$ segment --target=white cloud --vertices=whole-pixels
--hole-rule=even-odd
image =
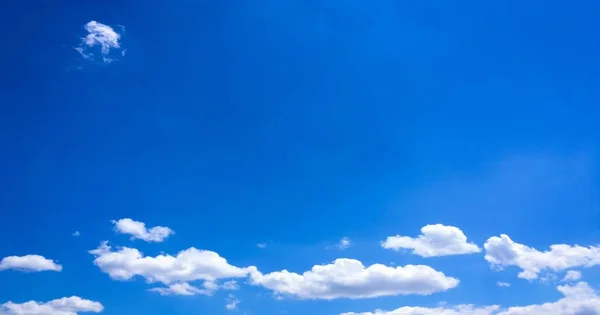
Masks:
[[[138,250],[134,248],[122,247],[113,250],[106,241],[97,248],[89,252],[95,256],[94,264],[113,279],[122,281],[131,279],[136,276],[143,277],[148,283],[159,282],[168,285],[177,283],[201,280],[212,282],[221,279],[246,277],[248,273],[257,269],[254,267],[240,268],[230,264],[216,252],[191,248],[179,252],[176,256],[166,255],[159,255],[155,257],[145,256]]]
[[[570,271],[567,271],[565,276],[563,279],[564,282],[575,281],[577,281],[581,279],[582,275],[580,271],[572,270],[568,270]]]
[[[79,231],[75,231],[72,233],[72,237],[73,236],[77,237],[81,235]]]
[[[351,246],[351,240],[347,237],[343,237],[340,241],[338,245],[337,246],[338,249],[342,250],[346,249]]]
[[[267,247],[267,244],[265,243],[260,243],[256,245],[258,246],[256,247],[263,249]]]
[[[88,312],[99,313],[103,311],[103,306],[98,302],[83,299],[75,296],[53,300],[48,302],[42,303],[34,301],[25,302],[20,304],[9,302],[0,305],[0,314],[3,315],[76,315],[80,313]]]
[[[238,305],[241,301],[235,297],[236,296],[230,294],[227,298],[226,300],[226,304],[225,308],[228,310],[236,310]]]
[[[185,282],[172,284],[167,287],[153,288],[149,289],[149,291],[156,292],[163,296],[172,295],[189,295],[187,296],[196,295],[211,295],[219,288],[213,282],[209,281],[205,281],[202,289],[191,285]]]
[[[428,266],[420,265],[409,265],[402,267],[390,267],[380,264],[375,264],[366,268],[360,261],[352,259],[337,259],[332,264],[324,265],[315,265],[312,269],[301,274],[290,272],[286,270],[264,274],[257,271],[251,272],[251,284],[260,285],[273,291],[277,294],[288,295],[303,299],[325,299],[348,298],[355,299],[414,294],[421,295],[427,295],[448,290],[457,286],[460,280],[445,275]]]
[[[62,266],[58,264],[51,260],[39,255],[26,255],[24,256],[10,256],[3,258],[0,262],[0,271],[4,270],[11,269],[28,272],[53,271],[62,271]]]
[[[550,250],[542,252],[528,246],[514,242],[506,235],[503,234],[499,237],[492,237],[488,239],[484,245],[486,252],[485,258],[493,268],[502,270],[505,266],[517,266],[523,270],[517,275],[520,278],[531,280],[538,278],[539,273],[546,270],[559,271],[577,267],[590,267],[600,264],[600,248],[595,246],[585,247],[577,245],[573,246],[562,244],[551,245]]]
[[[233,291],[239,289],[239,285],[238,285],[237,281],[233,280],[228,281],[224,282],[222,286],[221,287],[225,290]]]
[[[117,221],[113,220],[114,228],[118,233],[131,235],[132,240],[136,239],[140,239],[149,242],[161,242],[174,233],[174,231],[167,227],[158,226],[147,229],[145,223],[133,220],[129,218],[125,218]]]
[[[421,235],[415,238],[397,235],[388,237],[382,244],[383,248],[396,250],[407,249],[412,250],[412,253],[424,257],[432,257],[454,255],[477,253],[482,250],[476,244],[467,242],[467,237],[459,228],[451,226],[446,226],[439,223],[434,225],[426,225],[421,230]]]
[[[510,283],[504,282],[499,282],[501,281],[497,282],[497,286],[502,287],[510,287],[511,285]]]
[[[600,298],[594,290],[584,281],[574,285],[557,286],[557,290],[564,296],[555,302],[525,306],[511,307],[502,309],[498,306],[476,307],[472,305],[461,305],[454,307],[440,307],[436,308],[416,307],[402,307],[392,311],[377,310],[374,312],[352,313],[345,313],[341,315],[596,315],[600,314]]]
[[[115,59],[109,57],[112,50],[118,51],[118,55],[124,55],[124,50],[121,50],[121,45],[120,43],[121,35],[110,26],[94,21],[89,21],[84,27],[88,33],[82,40],[80,46],[73,48],[77,51],[86,59],[92,59],[94,55],[88,50],[98,46],[100,49],[100,53],[105,63],[106,62],[111,62]]]

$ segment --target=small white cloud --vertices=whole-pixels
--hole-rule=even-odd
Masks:
[[[427,295],[452,289],[458,285],[459,280],[445,275],[428,266],[422,265],[409,265],[402,267],[390,267],[380,264],[376,264],[366,267],[360,261],[353,259],[337,259],[332,264],[324,265],[315,265],[312,269],[301,274],[290,272],[285,270],[263,274],[255,270],[250,273],[252,285],[260,285],[271,290],[276,294],[292,296],[302,299],[323,299],[328,300],[340,298],[360,299],[386,296],[409,295]]]
[[[239,285],[238,285],[237,281],[233,280],[228,281],[224,282],[222,286],[221,287],[225,290],[233,291],[239,289]]]
[[[510,287],[511,285],[510,283],[504,282],[499,282],[501,281],[497,282],[497,286],[502,287]]]
[[[338,245],[337,246],[338,249],[343,250],[344,250],[351,246],[351,240],[347,237],[343,237],[340,241]]]
[[[238,305],[241,301],[235,297],[236,296],[230,294],[226,299],[226,304],[225,308],[228,310],[236,310]]]
[[[99,313],[103,311],[103,306],[98,302],[88,300],[75,296],[67,297],[43,303],[35,301],[31,301],[19,304],[11,302],[10,301],[0,305],[0,314],[5,315],[75,315],[86,312]]]
[[[39,255],[26,255],[24,256],[10,256],[3,258],[0,262],[0,271],[4,270],[11,269],[27,272],[56,271],[62,271],[62,266],[58,264],[51,260]]]
[[[564,283],[565,282],[577,281],[581,279],[582,275],[580,271],[572,270],[568,270],[570,271],[567,271],[565,276],[563,279]]]
[[[72,234],[72,236],[78,237],[79,235],[80,237],[80,232],[78,231],[74,231]]]
[[[85,59],[91,59],[95,56],[90,50],[96,47],[100,47],[100,54],[104,62],[112,62],[114,59],[114,54],[110,54],[112,50],[117,51],[119,56],[124,56],[126,50],[122,50],[120,42],[121,35],[110,26],[95,21],[87,22],[84,27],[87,32],[86,36],[82,38],[82,42],[79,46],[73,48]]]
[[[434,225],[426,225],[421,230],[422,234],[415,238],[397,235],[389,237],[381,244],[383,248],[396,250],[407,249],[412,250],[413,254],[423,257],[431,257],[466,254],[478,253],[482,250],[476,244],[467,242],[467,237],[459,228],[451,226],[446,226],[439,223]]]
[[[552,271],[556,272],[577,267],[589,267],[600,265],[600,248],[595,246],[585,247],[577,245],[572,246],[563,244],[550,245],[550,250],[542,252],[522,244],[516,243],[511,240],[509,236],[503,234],[499,237],[492,237],[488,239],[484,245],[486,252],[485,258],[490,264],[493,269],[501,270],[505,267],[510,266],[517,266],[523,270],[517,275],[521,279],[533,280],[538,278],[540,272],[545,271]]]
[[[174,256],[166,254],[162,254],[154,257],[150,256],[145,256],[138,250],[134,248],[122,247],[113,250],[106,241],[97,248],[89,252],[95,256],[94,264],[113,279],[123,281],[129,280],[137,276],[144,278],[149,283],[160,282],[166,285],[201,280],[208,281],[212,286],[218,279],[244,278],[257,267],[240,268],[230,264],[216,252],[191,248],[181,251]]]
[[[156,292],[163,296],[174,295],[184,295],[188,296],[197,295],[212,295],[218,288],[217,286],[216,289],[214,283],[210,281],[205,281],[203,289],[193,286],[186,282],[173,284],[166,287],[152,288],[148,291]]]
[[[132,240],[136,239],[140,239],[149,242],[161,242],[174,233],[174,231],[167,227],[158,226],[147,229],[145,223],[133,220],[129,218],[125,218],[117,221],[111,221],[114,225],[115,231],[121,234],[126,234],[131,235]]]
[[[267,244],[265,243],[259,243],[258,242],[257,247],[263,249],[267,247]]]

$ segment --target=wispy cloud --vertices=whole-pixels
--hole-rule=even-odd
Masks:
[[[226,299],[226,306],[225,306],[227,310],[236,310],[238,305],[241,301],[234,296],[235,295],[230,294]]]
[[[343,237],[340,241],[338,245],[337,246],[338,249],[342,250],[346,249],[351,246],[351,240],[347,237]]]

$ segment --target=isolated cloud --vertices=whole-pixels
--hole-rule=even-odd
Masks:
[[[580,271],[572,270],[568,270],[563,280],[565,282],[576,281],[580,280],[582,276]]]
[[[105,63],[111,63],[117,55],[111,54],[111,51],[116,51],[118,56],[123,56],[126,51],[121,49],[120,38],[121,40],[121,35],[110,26],[95,21],[87,22],[84,27],[87,32],[86,36],[82,38],[82,42],[79,46],[74,48],[77,51],[86,59],[92,59],[94,56],[92,49],[99,46],[102,59]]]
[[[226,290],[232,291],[240,289],[238,284],[237,281],[233,280],[229,280],[229,281],[224,282],[222,286],[220,287]]]
[[[9,302],[0,305],[0,315],[75,315],[87,312],[99,313],[103,311],[103,306],[98,302],[87,300],[76,296],[72,296],[50,301],[45,303],[31,301],[20,304]]]
[[[497,282],[497,286],[502,287],[510,287],[511,285],[510,283],[504,282]]]
[[[351,246],[351,240],[347,237],[343,237],[340,241],[338,245],[337,246],[338,249],[342,250],[346,249]]]
[[[149,242],[161,242],[165,240],[170,235],[174,234],[174,231],[167,227],[158,226],[147,229],[145,223],[133,220],[129,218],[125,218],[117,221],[113,220],[114,228],[118,233],[131,235],[132,240],[136,239],[140,239]]]
[[[493,268],[500,270],[507,266],[517,266],[523,270],[517,275],[520,278],[531,280],[538,278],[539,273],[544,270],[559,271],[577,267],[590,267],[600,264],[600,248],[595,246],[585,247],[577,245],[573,246],[561,244],[551,245],[549,251],[542,252],[528,246],[513,242],[507,235],[503,234],[499,237],[492,237],[488,239],[484,245],[486,252],[485,258]]]
[[[600,314],[600,298],[594,290],[584,281],[572,286],[558,286],[557,290],[564,296],[558,301],[536,305],[513,307],[502,309],[498,306],[490,306],[478,307],[471,305],[461,305],[453,307],[440,307],[436,308],[416,307],[402,307],[392,311],[377,310],[373,312],[353,313],[355,312],[345,313],[341,315],[596,315]]]
[[[163,288],[152,288],[148,290],[150,291],[156,292],[162,295],[189,295],[187,296],[196,295],[212,295],[218,288],[214,282],[208,281],[204,281],[204,288],[200,289],[185,282],[181,283],[176,283]]]
[[[278,294],[293,296],[302,299],[324,299],[329,300],[339,298],[348,298],[355,299],[414,294],[421,295],[427,295],[448,290],[457,286],[460,280],[445,275],[428,266],[420,265],[409,265],[402,267],[390,267],[380,264],[376,264],[366,267],[358,260],[350,259],[337,259],[332,264],[324,265],[315,265],[312,269],[301,274],[290,272],[286,270],[264,274],[257,271],[251,272],[251,284],[260,285],[273,291]]]
[[[465,234],[459,228],[451,226],[446,226],[439,223],[434,225],[426,225],[421,230],[421,235],[415,238],[397,235],[388,237],[382,244],[382,248],[397,250],[405,249],[412,250],[413,254],[423,257],[432,257],[454,255],[477,253],[481,251],[479,247],[473,243],[468,243]]]
[[[237,306],[241,301],[234,296],[235,295],[230,294],[226,299],[226,304],[225,308],[228,310],[236,310],[237,308]]]
[[[4,270],[11,269],[28,272],[55,271],[62,271],[62,266],[58,264],[51,260],[39,255],[27,255],[25,256],[10,256],[3,258],[0,262],[0,271]]]
[[[229,264],[225,259],[215,252],[204,250],[199,250],[193,247],[179,252],[176,256],[166,255],[159,255],[155,257],[145,256],[138,250],[134,248],[122,247],[113,250],[106,241],[97,248],[89,252],[95,256],[94,264],[113,279],[122,281],[131,279],[136,276],[143,277],[148,283],[159,282],[168,285],[185,282],[201,280],[212,282],[221,279],[246,277],[251,270],[256,270],[255,267],[240,268]]]

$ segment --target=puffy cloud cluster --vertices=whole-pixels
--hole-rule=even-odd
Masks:
[[[118,280],[128,280],[136,276],[142,277],[149,282],[159,282],[169,285],[174,283],[201,280],[213,282],[220,279],[246,277],[251,270],[256,270],[255,267],[240,268],[229,264],[226,259],[222,257],[216,252],[191,248],[179,252],[176,256],[166,255],[159,255],[155,257],[145,256],[138,250],[134,248],[122,247],[115,250],[104,241],[98,248],[89,252],[95,256],[94,264],[113,279]]]
[[[600,314],[600,298],[594,290],[585,282],[581,282],[574,285],[558,286],[557,289],[564,297],[554,302],[535,305],[501,308],[496,305],[490,306],[478,307],[471,305],[461,305],[453,307],[439,307],[435,308],[417,307],[403,307],[390,311],[377,310],[373,312],[369,312],[357,313],[353,312],[341,314],[344,315],[550,315],[596,315]]]
[[[402,267],[390,267],[380,264],[376,264],[366,267],[358,260],[350,259],[337,259],[332,264],[322,265],[315,265],[312,269],[301,274],[290,272],[286,270],[265,274],[255,271],[251,273],[251,282],[256,285],[260,285],[282,295],[288,295],[303,299],[327,299],[345,298],[358,299],[385,296],[407,295],[411,294],[426,295],[451,289],[458,285],[459,280],[445,275],[428,266],[420,265],[409,265]]]
[[[54,300],[43,303],[32,301],[19,304],[18,303],[8,302],[0,305],[0,315],[75,315],[86,312],[99,313],[103,311],[103,306],[98,302],[83,299],[77,296],[73,296]]]
[[[62,271],[62,266],[56,263],[52,260],[44,257],[40,255],[26,255],[24,256],[10,256],[3,258],[0,262],[0,271],[4,270],[11,269],[28,272],[55,271]]]
[[[539,273],[546,270],[554,271],[555,272],[577,267],[590,267],[600,264],[600,248],[595,246],[585,247],[577,245],[572,246],[563,244],[550,245],[550,250],[542,252],[522,244],[516,243],[511,240],[509,236],[503,234],[499,237],[492,237],[487,240],[484,246],[486,252],[485,258],[494,268],[499,269],[509,266],[517,266],[523,270],[517,275],[520,278],[531,280],[538,278]]]
[[[114,227],[115,231],[122,234],[126,234],[131,235],[131,240],[138,239],[143,240],[147,242],[161,242],[165,240],[170,235],[175,234],[173,230],[167,227],[159,226],[153,227],[149,229],[146,228],[145,223],[133,220],[129,218],[125,218],[117,221],[113,220]]]
[[[381,244],[383,248],[397,250],[411,250],[413,254],[423,257],[431,257],[466,254],[478,253],[482,250],[476,244],[467,242],[467,238],[463,232],[458,228],[453,226],[446,226],[439,223],[434,225],[426,225],[421,230],[421,235],[415,238],[397,235],[388,237]]]

